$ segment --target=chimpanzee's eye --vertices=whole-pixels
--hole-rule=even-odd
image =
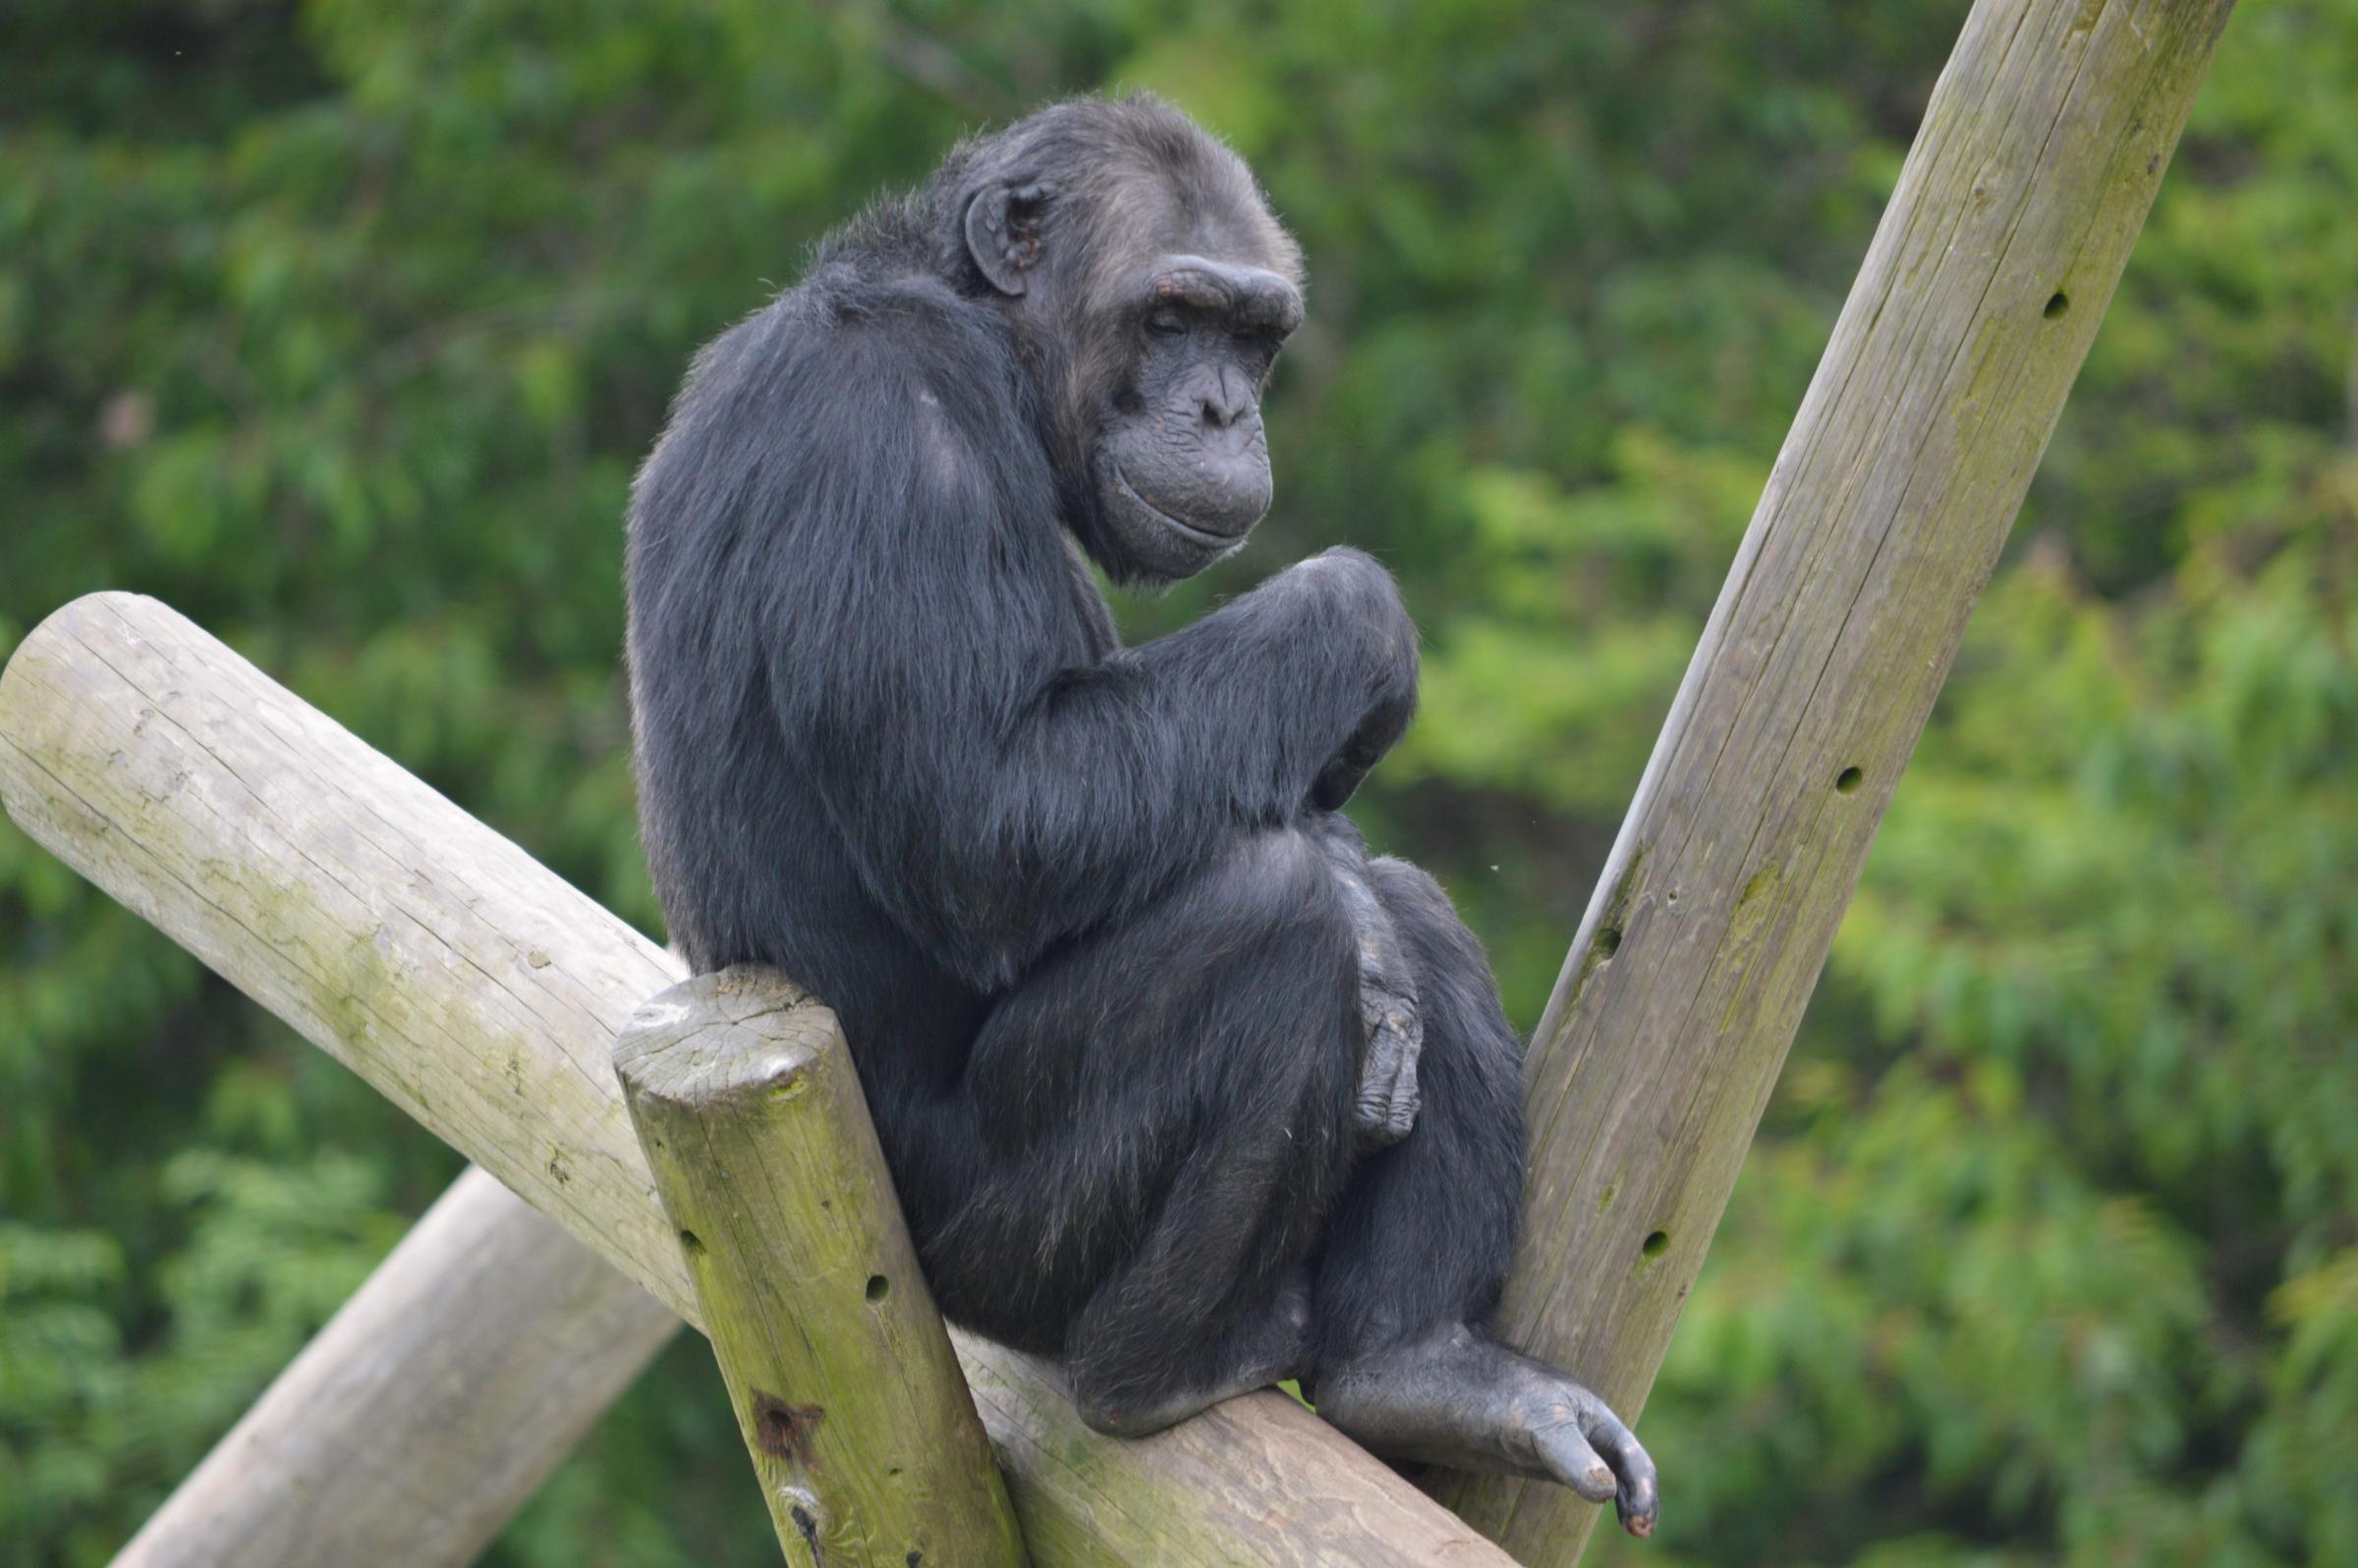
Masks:
[[[1186,331],[1185,323],[1177,313],[1163,309],[1152,314],[1148,318],[1147,325],[1149,331],[1160,336],[1176,336]]]

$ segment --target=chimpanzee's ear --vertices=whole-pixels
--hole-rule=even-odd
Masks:
[[[1041,219],[1054,192],[1044,181],[1018,185],[993,184],[977,195],[969,204],[965,219],[965,240],[971,258],[986,280],[1000,293],[1013,297],[1025,294],[1028,284],[1027,273],[1041,257]]]

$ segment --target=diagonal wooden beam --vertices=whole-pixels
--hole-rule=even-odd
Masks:
[[[1645,1399],[1888,803],[1997,557],[2174,148],[2232,0],[1980,0],[1971,13],[1674,704],[1535,1040],[1526,1085],[1533,1135],[1527,1235],[1502,1315],[1510,1338],[1581,1374],[1632,1419]],[[1569,1566],[1596,1517],[1555,1488],[1469,1478],[1436,1488],[1469,1520],[1529,1564]],[[1665,1455],[1664,1507],[1677,1509],[1678,1455]]]
[[[348,1066],[683,1317],[702,1326],[674,1228],[665,1220],[612,1072],[611,1050],[636,1006],[681,977],[668,956],[503,839],[156,600],[110,592],[78,599],[35,628],[0,674],[0,798],[27,832]],[[1051,1367],[972,1336],[952,1337],[1003,1472],[1034,1565],[1357,1563],[1385,1568],[1435,1563],[1500,1568],[1504,1555],[1297,1404],[1274,1392],[1248,1396],[1141,1442],[1103,1438],[1081,1425]]]
[[[321,1564],[402,1563],[407,1568],[453,1568],[472,1561],[681,1325],[677,1316],[477,1168],[464,1173],[114,1560],[118,1568],[314,1568]]]

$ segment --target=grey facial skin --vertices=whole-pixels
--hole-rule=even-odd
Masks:
[[[1274,487],[1259,397],[1281,346],[1303,317],[1301,295],[1289,280],[1271,269],[1182,254],[1161,257],[1140,282],[1133,309],[1139,338],[1134,378],[1119,391],[1097,462],[1098,500],[1109,527],[1127,550],[1171,578],[1194,574],[1240,546],[1270,505]]]

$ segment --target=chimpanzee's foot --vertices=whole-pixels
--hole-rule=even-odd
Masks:
[[[1319,1414],[1379,1454],[1559,1482],[1593,1502],[1614,1498],[1622,1525],[1635,1537],[1652,1535],[1658,1506],[1656,1467],[1625,1426],[1586,1387],[1552,1369],[1507,1349],[1464,1324],[1450,1324],[1430,1337],[1335,1367],[1321,1368],[1313,1393]]]
[[[1095,1377],[1085,1353],[1069,1363],[1077,1408],[1091,1428],[1110,1435],[1136,1437],[1159,1431],[1227,1399],[1308,1374],[1316,1361],[1311,1279],[1306,1265],[1289,1272],[1269,1301],[1221,1337],[1207,1361],[1203,1381],[1180,1389],[1145,1393],[1104,1386],[1104,1380]],[[1184,1348],[1174,1347],[1173,1355],[1186,1356]]]

